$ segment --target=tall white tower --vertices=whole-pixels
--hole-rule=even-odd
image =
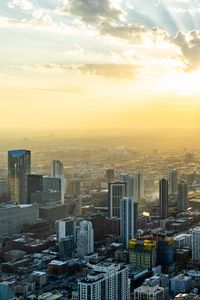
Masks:
[[[127,249],[129,240],[135,237],[137,232],[137,202],[135,202],[133,198],[124,197],[121,201],[120,214],[121,219],[120,224],[120,232],[124,242],[124,247],[125,245]]]
[[[77,234],[77,253],[78,257],[83,258],[85,255],[90,254],[94,252],[94,231],[91,222],[85,220],[81,222],[80,223],[80,227]]]
[[[192,260],[195,262],[200,262],[200,227],[197,227],[192,230]]]
[[[65,182],[64,173],[63,164],[58,160],[53,160],[51,166],[51,176],[53,177],[60,178],[61,182],[61,204],[64,204],[65,200],[64,202],[65,190]]]

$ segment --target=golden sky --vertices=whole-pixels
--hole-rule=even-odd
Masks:
[[[200,2],[193,0],[99,0],[95,2],[88,0],[2,0],[0,4],[0,33],[1,37],[0,58],[0,97],[1,109],[0,128],[64,128],[68,129],[121,128],[162,128],[169,127],[186,128],[199,127],[200,105]]]

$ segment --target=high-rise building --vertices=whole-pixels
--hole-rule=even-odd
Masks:
[[[78,257],[82,258],[86,255],[88,254],[92,254],[94,251],[94,231],[91,222],[87,221],[83,220],[85,221],[80,222],[80,226],[77,235],[77,253]]]
[[[117,182],[109,183],[108,188],[108,198],[109,212],[109,216],[110,218],[115,217],[120,217],[120,200],[126,196],[126,182],[119,182],[121,181]]]
[[[6,180],[0,179],[0,203],[3,202],[7,202],[8,200],[8,182]]]
[[[181,211],[186,211],[188,207],[188,186],[186,182],[185,181],[181,181],[178,185],[178,196],[177,200],[178,204],[178,209]]]
[[[61,182],[61,204],[64,204],[65,200],[64,198],[65,196],[65,182],[64,173],[63,164],[58,160],[53,160],[51,166],[51,176],[53,177],[60,178]]]
[[[56,221],[57,240],[59,245],[59,252],[61,256],[70,258],[73,256],[75,245],[76,224],[75,220],[72,218],[65,218],[67,219],[63,219]]]
[[[107,169],[106,172],[106,179],[108,183],[114,182],[115,178],[114,169]]]
[[[80,196],[81,190],[81,185],[80,180],[74,179],[75,180],[70,180],[69,183],[69,194],[72,196],[76,197]]]
[[[30,203],[31,203],[31,194],[38,192],[42,192],[43,190],[43,177],[42,175],[30,174],[28,175],[27,176],[27,202]]]
[[[172,170],[169,174],[169,194],[177,194],[178,184],[178,174],[177,170]]]
[[[59,242],[63,239],[69,236],[73,236],[75,238],[76,227],[76,223],[74,219],[69,217],[70,218],[67,218],[59,220],[56,221],[57,240]]]
[[[161,219],[166,219],[168,216],[168,183],[167,179],[164,178],[159,181],[159,194],[160,210],[160,215]]]
[[[121,219],[120,224],[120,229],[121,235],[123,239],[124,245],[127,249],[128,248],[129,240],[134,238],[135,236],[136,238],[137,228],[137,202],[135,202],[133,198],[124,197],[121,201],[120,214]]]
[[[11,202],[16,203],[21,203],[19,204],[27,203],[27,175],[31,173],[31,152],[28,150],[10,150],[12,151],[8,151],[8,179],[10,198]]]
[[[142,286],[139,287],[134,290],[134,299],[137,300],[164,300],[165,298],[165,290],[162,286],[161,288],[159,284],[156,280],[149,278],[151,279],[146,279]]]
[[[157,245],[156,241],[150,240],[145,240],[133,239],[129,241],[129,262],[135,267],[151,268],[155,266],[156,264],[156,251]]]
[[[55,191],[61,191],[61,179],[56,177],[43,176],[43,190],[44,192]]]
[[[138,176],[136,175],[121,174],[120,176],[120,180],[121,182],[125,182],[126,184],[126,196],[129,197],[133,198],[137,203],[138,197]]]
[[[195,262],[200,262],[200,227],[197,227],[191,231],[192,235],[192,260]]]
[[[137,173],[138,185],[138,200],[137,200],[140,204],[140,200],[144,198],[144,174],[142,172],[138,172],[140,173]]]
[[[93,266],[93,272],[84,279],[79,282],[79,300],[98,300],[102,299],[113,300],[130,300],[130,289],[129,272],[127,267],[118,265],[110,264],[99,264]]]

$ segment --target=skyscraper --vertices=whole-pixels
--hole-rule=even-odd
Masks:
[[[90,254],[94,252],[94,231],[91,222],[85,220],[81,222],[80,223],[80,227],[78,231],[77,238],[77,253],[78,257],[83,258],[85,255]]]
[[[168,180],[164,178],[159,181],[159,193],[160,209],[160,215],[161,219],[164,219],[168,217]]]
[[[192,230],[192,260],[195,262],[200,262],[200,227],[197,227]]]
[[[136,201],[140,202],[140,200],[144,198],[144,174],[142,172],[138,172],[140,173],[137,173],[138,187],[138,200]]]
[[[65,184],[64,173],[63,164],[58,160],[53,160],[51,166],[51,176],[53,177],[60,178],[61,182],[61,204],[64,204],[65,198],[64,200],[65,194]]]
[[[172,170],[169,174],[169,193],[172,194],[177,194],[178,182],[178,174],[177,170]]]
[[[108,198],[109,212],[109,216],[110,218],[115,217],[120,217],[120,202],[122,198],[126,196],[126,182],[119,182],[121,181],[117,182],[109,183],[108,188]]]
[[[27,203],[27,175],[31,173],[31,152],[28,150],[10,150],[12,151],[8,151],[8,182],[9,186],[10,200],[14,203]]]
[[[137,175],[131,175],[125,174],[121,174],[120,177],[120,181],[125,182],[126,182],[126,196],[129,197],[133,198],[137,203],[138,197],[138,179]]]
[[[133,198],[124,197],[121,201],[120,214],[121,219],[120,224],[120,232],[123,239],[124,245],[127,249],[128,248],[129,242],[129,240],[134,238],[136,236],[137,230],[137,202],[135,202]]]
[[[27,203],[31,203],[31,194],[35,193],[36,192],[42,192],[43,190],[43,176],[41,175],[32,174],[28,174],[27,177]]]
[[[181,181],[178,185],[178,195],[177,199],[178,205],[178,209],[181,211],[186,211],[188,207],[188,187],[186,182],[185,181]]]

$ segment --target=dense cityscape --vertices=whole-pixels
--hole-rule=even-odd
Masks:
[[[52,139],[48,137],[49,141],[40,148],[31,140],[34,150],[20,149],[9,150],[1,149],[2,157],[0,188],[0,267],[0,299],[43,299],[47,300],[62,299],[84,300],[115,299],[123,300],[134,299],[165,299],[199,299],[200,287],[200,197],[199,148],[185,150],[160,147],[157,142],[158,150],[147,142],[146,148],[139,138],[137,146],[130,146],[124,138],[124,144],[117,145],[116,141],[121,138],[110,138],[110,144],[104,146],[101,139],[86,139],[84,143],[79,141],[68,142],[68,147],[65,141],[58,143],[58,149],[46,150]],[[26,137],[17,142],[24,146],[27,142]]]

